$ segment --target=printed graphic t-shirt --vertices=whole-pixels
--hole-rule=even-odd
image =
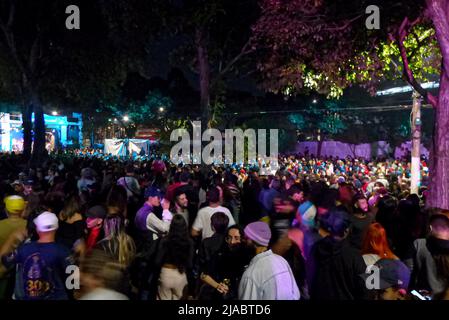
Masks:
[[[66,274],[67,267],[72,264],[70,253],[68,249],[61,245],[56,243],[42,243],[32,242],[23,245],[14,252],[8,256],[3,256],[3,265],[8,266],[17,265],[15,290],[14,297],[17,300],[63,300],[68,298],[65,286]]]

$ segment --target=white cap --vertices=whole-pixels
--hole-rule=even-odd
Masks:
[[[52,231],[58,229],[58,220],[57,216],[53,213],[49,212],[43,212],[32,221],[36,224],[36,229],[41,232],[47,232]]]

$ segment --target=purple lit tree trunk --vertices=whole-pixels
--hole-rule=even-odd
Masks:
[[[435,111],[435,131],[433,139],[433,148],[431,164],[431,170],[429,192],[429,197],[427,201],[427,206],[444,209],[449,209],[449,77],[448,71],[449,65],[449,22],[448,18],[449,10],[449,0],[427,0],[428,13],[434,25],[442,56],[442,62],[438,100]]]
[[[441,52],[442,59],[439,90],[438,98],[433,95],[421,87],[414,77],[403,42],[409,31],[419,20],[419,19],[411,23],[406,16],[398,31],[398,43],[404,68],[404,77],[409,84],[435,108],[435,127],[433,139],[433,147],[431,153],[429,195],[426,204],[429,207],[434,208],[449,209],[449,120],[449,75],[447,69],[449,65],[449,22],[448,18],[449,10],[449,0],[426,0],[428,17],[432,20]]]
[[[431,166],[429,196],[426,204],[430,207],[449,209],[449,81],[447,73],[444,69],[444,62],[440,80],[440,85],[438,101],[438,105],[435,111],[435,131],[433,139],[433,151],[431,154]]]

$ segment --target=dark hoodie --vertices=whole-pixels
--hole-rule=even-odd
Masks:
[[[312,250],[312,256],[314,264],[311,287],[311,300],[350,300],[363,299],[365,295],[366,289],[365,284],[360,275],[366,272],[366,265],[359,251],[353,248],[347,240],[337,240],[329,236],[319,241],[318,241]]]
[[[413,289],[423,289],[432,292],[434,295],[439,294],[444,291],[446,285],[443,279],[441,279],[438,275],[434,257],[441,255],[449,255],[449,240],[443,240],[431,236],[426,239],[418,239],[414,241],[413,246],[414,253],[413,254],[413,259],[406,261],[412,272],[410,288]]]

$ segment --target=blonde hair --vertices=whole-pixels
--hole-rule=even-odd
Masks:
[[[124,227],[122,217],[119,215],[113,215],[106,218],[103,225],[106,240],[110,240],[108,243],[108,249],[110,253],[118,258],[118,262],[126,266],[130,264],[134,257],[136,252],[136,247],[134,242],[132,238],[124,231]]]

